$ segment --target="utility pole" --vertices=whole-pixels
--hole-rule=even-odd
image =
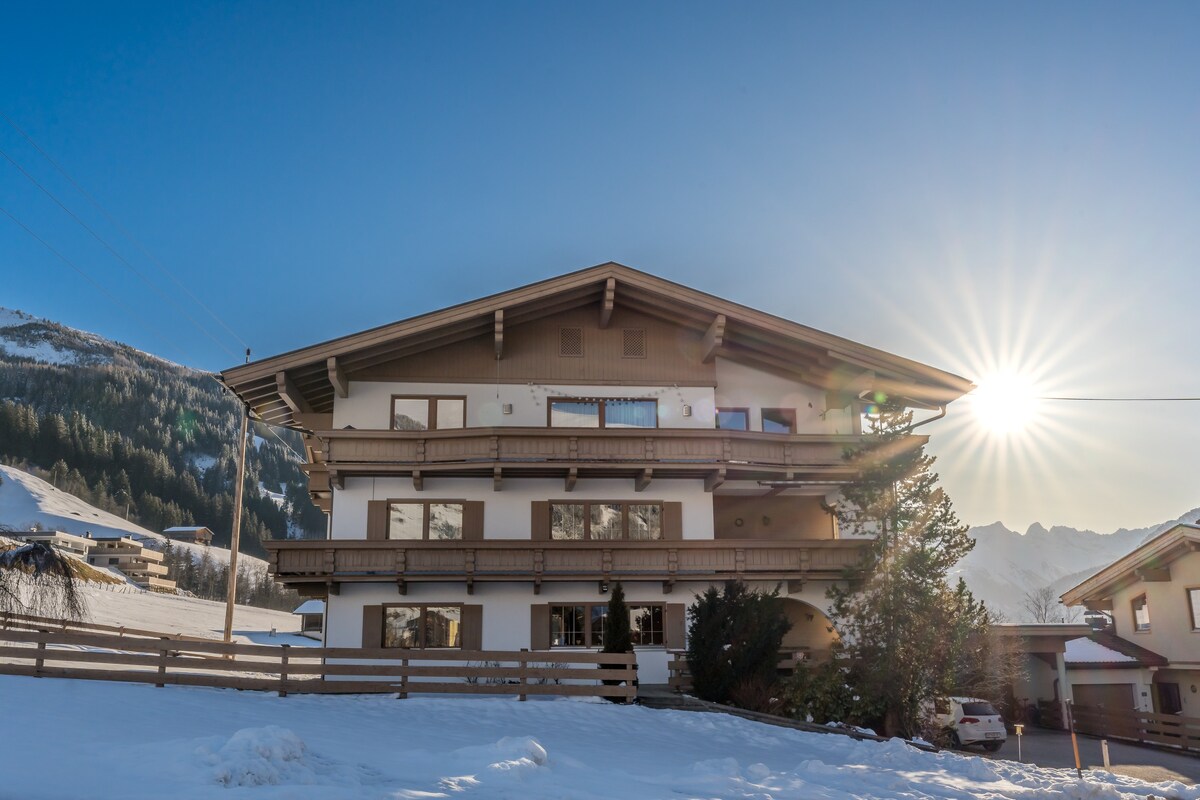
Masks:
[[[229,566],[228,589],[224,629],[224,642],[231,642],[233,616],[237,587],[237,560],[239,544],[245,474],[246,452],[250,409],[248,405],[243,404],[243,412],[240,429],[239,450],[234,491],[234,501]],[[247,350],[247,361],[249,356],[249,350]]]

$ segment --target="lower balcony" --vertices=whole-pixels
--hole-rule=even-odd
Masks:
[[[850,540],[743,541],[697,540],[596,542],[508,540],[457,541],[275,540],[264,542],[274,578],[312,597],[337,591],[341,583],[394,581],[402,594],[410,582],[465,582],[470,592],[476,582],[532,582],[536,594],[545,581],[661,581],[667,593],[676,581],[722,581],[728,579],[792,581],[839,579],[859,562],[866,542]]]

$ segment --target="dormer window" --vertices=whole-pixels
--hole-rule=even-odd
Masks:
[[[1135,632],[1148,632],[1151,628],[1150,617],[1146,595],[1144,594],[1134,598],[1131,602],[1131,607],[1133,615],[1134,629]]]
[[[651,400],[611,398],[597,399],[589,398],[571,399],[566,398],[549,400],[549,426],[568,428],[657,428],[657,401]]]
[[[465,427],[465,414],[466,398],[462,396],[392,396],[392,430],[419,431],[438,429],[460,429]]]

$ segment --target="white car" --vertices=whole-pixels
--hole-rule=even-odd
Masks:
[[[979,698],[951,697],[934,700],[933,719],[936,726],[948,732],[953,746],[957,748],[978,744],[988,751],[994,752],[1000,749],[1007,737],[1005,726],[1002,717],[990,702]]]

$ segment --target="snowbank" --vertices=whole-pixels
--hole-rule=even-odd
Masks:
[[[949,798],[1121,800],[1152,796],[1198,800],[1200,788],[1176,784],[1150,785],[1102,772],[1088,773],[1082,781],[1069,770],[1051,770],[951,753],[924,754],[896,740],[882,743],[776,728],[724,715],[666,711],[569,700],[519,701],[509,699],[276,696],[258,693],[0,676],[0,696],[22,698],[5,706],[5,731],[20,732],[0,747],[1,795],[33,800],[86,797],[96,800],[154,798],[417,798],[464,796],[529,800],[637,800],[641,798],[826,798]],[[145,724],[112,724],[127,719],[131,708]]]

